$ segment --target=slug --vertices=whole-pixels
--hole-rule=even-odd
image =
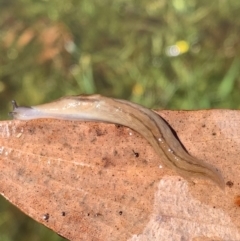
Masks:
[[[218,171],[210,165],[193,157],[187,153],[173,133],[167,123],[158,114],[151,110],[142,106],[125,100],[110,98],[99,95],[93,95],[87,96],[82,95],[78,96],[71,96],[63,97],[53,102],[31,107],[18,107],[15,101],[12,101],[13,107],[13,112],[10,113],[14,119],[23,120],[28,120],[40,118],[51,118],[81,121],[93,121],[119,124],[130,128],[142,135],[151,145],[160,157],[164,153],[167,158],[160,158],[166,166],[173,169],[179,174],[186,178],[199,177],[209,178],[217,184],[220,188],[224,189],[224,180]]]

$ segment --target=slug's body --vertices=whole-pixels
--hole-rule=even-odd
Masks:
[[[13,101],[14,111],[11,113],[15,119],[26,120],[41,118],[51,118],[72,120],[95,121],[114,123],[126,126],[138,132],[150,143],[158,155],[161,156],[163,151],[167,158],[162,158],[165,165],[177,171],[181,175],[188,177],[196,176],[209,178],[218,184],[222,188],[224,188],[224,183],[220,174],[211,166],[189,155],[184,149],[180,143],[176,138],[167,124],[160,116],[151,110],[134,103],[124,100],[109,98],[98,95],[93,95],[91,96],[72,96],[64,97],[53,102],[31,107],[18,107],[15,101]]]

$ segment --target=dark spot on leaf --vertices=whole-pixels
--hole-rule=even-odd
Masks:
[[[132,150],[134,154],[135,157],[139,157],[139,153],[134,151],[135,150]]]
[[[227,180],[226,185],[231,188],[232,187],[234,183],[232,181],[228,181]]]
[[[34,134],[35,133],[35,129],[33,128],[29,128],[28,131],[30,134]]]
[[[96,129],[96,134],[97,136],[101,136],[105,134],[99,129]]]
[[[115,166],[115,165],[110,158],[106,157],[103,157],[102,159],[103,163],[103,167],[106,168],[110,166]]]
[[[49,213],[47,213],[43,215],[43,219],[46,221],[48,221],[50,216],[49,217]]]
[[[101,216],[103,215],[100,213],[96,213],[95,215],[96,217]]]

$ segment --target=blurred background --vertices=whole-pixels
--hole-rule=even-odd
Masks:
[[[9,119],[8,113],[11,109],[11,100],[15,99],[21,105],[35,105],[67,95],[99,93],[103,95],[130,100],[154,109],[179,109],[240,108],[240,73],[240,2],[233,0],[206,1],[190,0],[81,0],[0,0],[0,119]],[[26,240],[37,241],[44,240],[59,241],[64,239],[24,215],[4,199],[0,197],[0,241],[21,241]]]

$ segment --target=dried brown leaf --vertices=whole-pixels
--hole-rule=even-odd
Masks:
[[[208,111],[163,111],[159,112],[170,124],[187,150],[193,155],[212,164],[220,169],[227,184],[225,192],[221,190],[209,180],[194,180],[194,183],[187,181],[172,171],[161,167],[161,161],[146,140],[130,129],[110,124],[77,122],[57,120],[9,121],[0,121],[0,191],[2,195],[28,215],[70,240],[112,240],[162,240],[240,240],[240,167],[239,155],[240,143],[240,112],[227,110],[210,110]]]

